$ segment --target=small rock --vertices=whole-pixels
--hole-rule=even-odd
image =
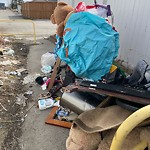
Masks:
[[[34,94],[33,93],[33,91],[32,91],[28,90],[30,91],[25,92],[25,94],[30,95]]]
[[[0,79],[0,86],[3,86],[3,83]]]
[[[27,99],[23,94],[19,94],[17,97],[16,102],[16,104],[26,106],[26,99]]]

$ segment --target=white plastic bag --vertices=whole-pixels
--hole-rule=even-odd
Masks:
[[[95,8],[87,9],[88,12],[93,14],[96,15],[101,16],[99,17],[107,18],[107,9],[100,7]]]
[[[47,66],[54,66],[55,60],[55,55],[53,53],[49,52],[46,53],[41,56],[41,65],[42,67]]]

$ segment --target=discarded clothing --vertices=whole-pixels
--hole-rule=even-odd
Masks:
[[[40,85],[42,85],[46,82],[47,78],[46,76],[41,77],[43,76],[39,76],[34,80]]]
[[[147,70],[148,65],[144,60],[140,60],[137,64],[135,68],[134,69],[133,74],[129,77],[129,81],[128,81],[131,86],[134,86],[140,84],[143,80],[145,76],[146,68]]]
[[[77,77],[85,78],[95,80],[95,81],[100,80],[102,76],[109,72],[111,66],[113,61],[117,56],[118,55],[119,43],[119,34],[115,31],[113,30],[111,25],[106,22],[106,20],[100,17],[87,12],[78,12],[80,13],[75,13],[71,15],[66,24],[64,31],[65,34],[63,38],[64,41],[57,53],[61,60],[68,64]]]

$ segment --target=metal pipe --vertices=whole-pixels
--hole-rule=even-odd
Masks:
[[[36,45],[36,37],[35,24],[32,20],[0,20],[0,22],[31,22],[33,27],[33,34],[34,42]],[[30,33],[31,34],[25,33],[20,33],[18,34],[0,34],[0,36],[6,36],[19,35],[33,35]]]

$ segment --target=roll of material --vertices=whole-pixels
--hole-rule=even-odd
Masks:
[[[70,93],[64,92],[62,96],[60,105],[64,107],[68,108],[78,114],[80,114],[85,111],[93,109],[101,103],[102,97],[101,95],[91,94],[93,93],[79,92],[74,92]]]

